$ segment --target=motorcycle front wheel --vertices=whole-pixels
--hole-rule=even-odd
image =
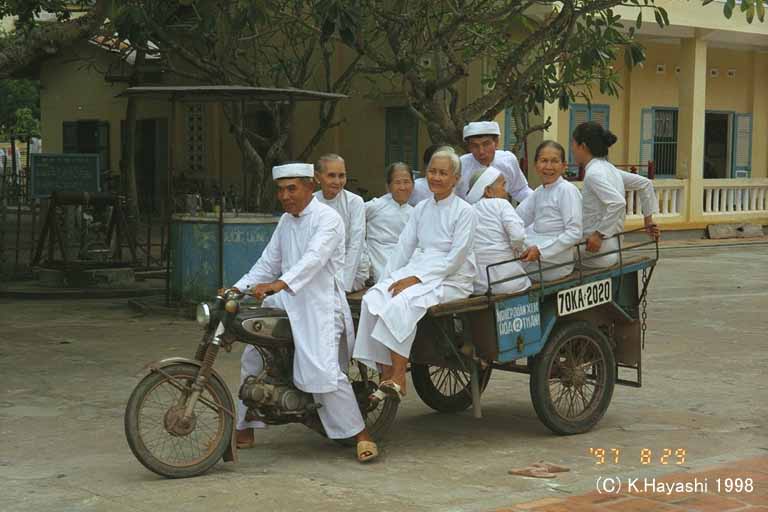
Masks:
[[[133,454],[148,469],[167,478],[185,478],[199,475],[207,471],[221,459],[230,444],[234,419],[227,411],[227,406],[230,402],[227,388],[215,375],[211,375],[189,418],[183,418],[187,401],[192,392],[191,387],[200,368],[190,364],[180,363],[162,368],[162,372],[154,371],[141,380],[134,390],[126,407],[124,422],[126,437]]]

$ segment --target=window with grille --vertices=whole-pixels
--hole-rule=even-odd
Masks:
[[[185,105],[185,123],[187,170],[194,172],[206,170],[206,136],[205,105],[201,103],[190,103]]]
[[[63,153],[99,154],[99,165],[101,172],[110,169],[109,123],[105,121],[91,120],[85,120],[81,121],[73,121],[63,122]]]
[[[386,108],[385,149],[385,165],[400,161],[407,163],[414,171],[421,168],[418,152],[418,120],[407,107]]]

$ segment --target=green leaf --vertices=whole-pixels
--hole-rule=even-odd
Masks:
[[[658,10],[654,10],[654,13],[655,19],[658,25],[663,28],[664,26],[664,22],[663,18]]]
[[[747,22],[751,24],[753,22],[755,14],[755,9],[754,5],[753,5],[748,8],[746,16]]]
[[[735,0],[726,0],[726,3],[724,4],[723,11],[726,18],[730,19],[732,17],[734,6],[735,8]]]
[[[757,15],[760,22],[764,22],[765,20],[765,4],[763,0],[759,0],[756,2],[757,10]]]
[[[638,30],[641,28],[642,24],[642,11],[640,11],[640,12],[638,15],[635,26]]]

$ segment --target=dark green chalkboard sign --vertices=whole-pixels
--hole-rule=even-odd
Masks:
[[[30,154],[31,162],[31,194],[33,198],[47,198],[54,192],[100,192],[99,173],[99,154],[80,154],[70,153],[64,154],[44,153]]]

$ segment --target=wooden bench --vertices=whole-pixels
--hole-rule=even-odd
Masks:
[[[530,288],[513,294],[495,294],[490,296],[484,295],[476,295],[432,306],[428,311],[429,316],[440,317],[462,312],[476,311],[487,309],[490,305],[510,298],[522,296],[534,291],[541,289],[541,283],[535,282]],[[603,273],[618,270],[620,266],[618,264],[611,267],[599,268],[585,268],[581,271],[577,270],[570,274],[560,279],[545,282],[546,288],[564,284],[581,277],[586,278]],[[368,288],[346,295],[352,311],[359,313],[360,304],[363,296]],[[650,257],[635,256],[623,259],[623,267],[652,260]]]

